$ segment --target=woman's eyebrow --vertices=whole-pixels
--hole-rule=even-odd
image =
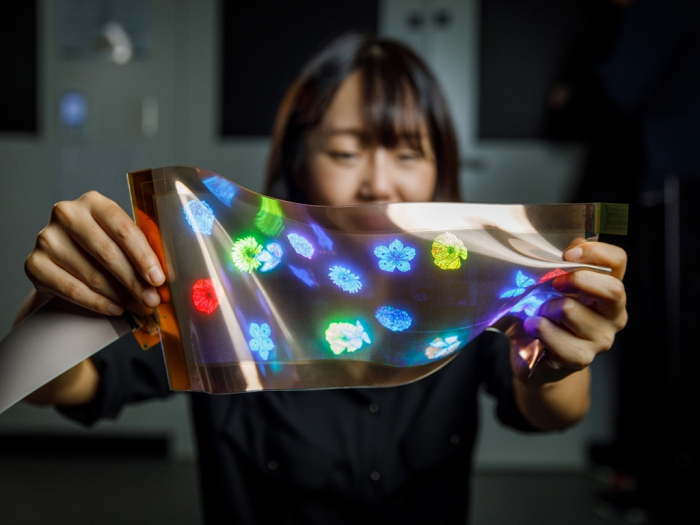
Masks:
[[[329,136],[336,135],[351,135],[360,138],[364,137],[365,131],[358,128],[331,128],[327,130],[326,129],[325,134]]]
[[[366,133],[365,130],[357,128],[330,128],[323,133],[328,136],[337,135],[351,135],[360,138],[364,137]],[[409,140],[422,138],[423,133],[415,131],[409,131],[405,132],[401,132],[395,133],[399,140]]]
[[[420,132],[404,132],[400,133],[396,133],[399,140],[419,140],[423,138],[424,134]]]

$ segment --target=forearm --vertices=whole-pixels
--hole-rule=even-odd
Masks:
[[[513,380],[514,393],[517,406],[525,418],[533,425],[542,430],[556,430],[565,428],[577,422],[585,416],[590,406],[590,372],[589,367],[570,375],[558,381],[541,384],[518,379],[516,376]]]

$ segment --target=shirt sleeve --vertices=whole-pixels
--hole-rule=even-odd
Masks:
[[[80,406],[57,406],[57,410],[64,415],[87,426],[91,426],[102,418],[115,419],[124,405],[154,398],[162,398],[171,395],[161,345],[154,347],[147,351],[143,351],[133,336],[127,334],[92,357],[100,377],[97,395],[91,402]]]
[[[497,408],[496,413],[499,420],[504,424],[512,428],[525,432],[537,432],[541,431],[526,420],[517,406],[513,386],[513,373],[510,363],[510,345],[508,339],[500,333],[488,331],[482,334],[480,354],[482,370],[485,375],[484,380],[487,392],[497,399]]]

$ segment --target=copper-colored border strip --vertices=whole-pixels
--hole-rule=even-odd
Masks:
[[[167,267],[164,256],[164,249],[160,232],[155,199],[153,173],[151,169],[128,173],[134,217],[136,223],[144,233],[149,243],[156,254],[166,275],[166,283],[158,289],[161,299],[161,304],[156,308],[163,349],[166,361],[171,390],[191,390],[191,382],[178,321],[170,299],[172,295],[167,277]]]

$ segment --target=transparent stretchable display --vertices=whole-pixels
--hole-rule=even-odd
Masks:
[[[487,329],[497,328],[509,336],[531,367],[542,353],[542,345],[524,334],[521,321],[536,313],[542,303],[559,295],[550,283],[556,276],[583,268],[608,271],[562,261],[562,252],[575,237],[593,238],[608,225],[619,232],[626,227],[626,208],[597,204],[537,205],[475,205],[455,203],[408,203],[331,207],[302,205],[273,199],[251,192],[214,173],[188,166],[173,166],[129,174],[135,217],[166,269],[167,281],[159,291],[164,300],[156,312],[172,389],[221,393],[275,389],[300,389],[397,385],[418,379],[447,364],[466,344]]]

